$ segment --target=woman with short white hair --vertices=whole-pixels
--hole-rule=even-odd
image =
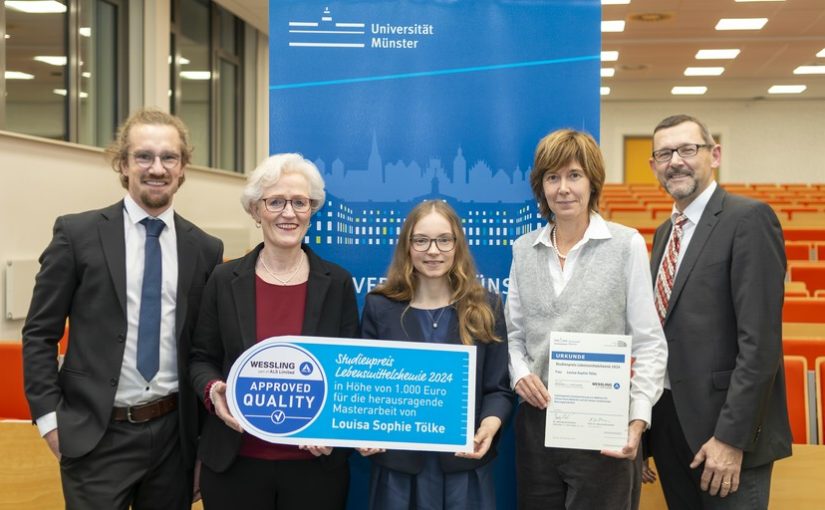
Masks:
[[[245,256],[217,267],[206,285],[192,350],[190,371],[193,384],[209,412],[200,438],[199,457],[203,463],[201,485],[205,507],[209,509],[344,509],[349,479],[346,450],[314,446],[301,447],[268,443],[244,432],[227,407],[225,380],[234,361],[257,342],[274,336],[289,335],[354,338],[359,336],[357,303],[351,275],[341,267],[322,259],[303,243],[313,214],[325,203],[324,181],[314,164],[297,154],[278,154],[267,159],[250,174],[241,199],[242,205],[262,231],[263,242]]]

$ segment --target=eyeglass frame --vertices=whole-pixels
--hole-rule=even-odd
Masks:
[[[313,199],[306,197],[297,197],[292,199],[288,199],[276,196],[272,196],[268,197],[264,197],[260,199],[264,204],[265,209],[271,213],[279,213],[286,209],[287,204],[290,205],[295,213],[303,213],[311,211],[314,203]],[[267,205],[267,200],[278,199],[284,200],[284,204],[282,208],[274,210]],[[306,200],[308,206],[304,209],[299,209],[295,207],[294,200]]]
[[[673,154],[675,153],[679,154],[680,158],[691,158],[696,156],[701,148],[711,148],[715,146],[712,144],[701,144],[690,143],[686,144],[682,144],[674,149],[659,149],[651,152],[651,156],[656,163],[666,163],[672,160]],[[679,153],[680,150],[689,147],[695,147],[696,153],[689,155],[683,155]],[[656,153],[664,153],[664,151],[669,151],[669,156],[665,159],[657,158]]]
[[[157,159],[159,159],[162,167],[167,170],[172,170],[181,165],[183,156],[178,153],[170,152],[154,153],[153,151],[145,150],[140,150],[138,151],[130,152],[126,154],[131,157],[136,165],[143,170],[146,170],[152,167]],[[144,165],[138,162],[136,155],[138,154],[151,155],[152,157],[151,161]],[[164,161],[164,157],[174,157],[175,161],[170,167]]]
[[[450,236],[441,236],[434,238],[430,238],[426,236],[410,236],[410,246],[414,251],[422,253],[428,252],[434,243],[438,251],[442,253],[447,253],[452,251],[456,248],[457,237],[454,235]],[[423,240],[427,239],[427,247],[422,250],[417,248],[415,243],[416,239]],[[439,245],[439,240],[443,241],[448,240],[453,244],[449,249],[442,249]]]

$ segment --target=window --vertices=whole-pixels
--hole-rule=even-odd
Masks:
[[[127,97],[125,64],[126,18],[123,0],[64,0],[50,2],[48,12],[33,12],[23,3],[0,5],[0,20],[5,20],[6,38],[0,42],[5,56],[4,77],[5,94],[0,94],[0,128],[13,131],[48,138],[98,146],[106,146],[113,138],[115,128],[125,114],[125,102]]]
[[[234,15],[208,0],[172,0],[171,5],[170,74],[170,110],[181,117],[190,129],[193,143],[199,150],[195,150],[193,164],[216,167],[238,172],[242,171],[243,124],[241,102],[243,94],[243,40],[244,24]]]

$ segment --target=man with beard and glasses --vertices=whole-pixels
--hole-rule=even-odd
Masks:
[[[687,115],[675,115],[662,120],[655,128],[650,166],[661,184],[675,200],[672,217],[658,228],[654,237],[651,265],[654,283],[654,298],[668,344],[669,354],[664,394],[654,408],[649,440],[669,508],[767,509],[773,461],[791,456],[791,434],[787,414],[782,348],[782,311],[786,262],[781,225],[771,208],[764,203],[725,192],[715,181],[714,172],[720,165],[721,149],[702,122]]]
[[[172,198],[183,182],[192,151],[188,131],[180,119],[158,110],[140,110],[122,125],[107,155],[127,192],[124,199],[106,208],[56,218],[52,241],[42,254],[30,308],[23,330],[25,390],[33,417],[51,452],[59,459],[64,497],[67,509],[190,509],[196,480],[194,463],[199,411],[197,400],[188,382],[188,359],[190,340],[205,283],[216,264],[222,260],[223,244],[172,211]],[[68,317],[70,324],[68,349],[62,367],[58,366],[57,346]]]

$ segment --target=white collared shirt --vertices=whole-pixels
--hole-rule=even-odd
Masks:
[[[627,277],[627,322],[632,341],[631,355],[636,359],[631,385],[631,399],[629,420],[640,419],[650,425],[652,408],[662,393],[662,382],[667,360],[667,346],[654,304],[649,262],[645,241],[637,232],[632,236],[630,254],[625,266]],[[512,265],[507,301],[509,366],[512,388],[522,378],[530,373],[527,357],[525,330],[523,324],[524,317]],[[600,215],[591,212],[589,225],[582,238],[568,253],[563,269],[557,257],[551,255],[549,263],[552,290],[557,297],[569,282],[583,246],[591,240],[612,238],[606,222]],[[548,223],[534,243],[540,243],[552,249],[550,235],[552,227]]]
[[[699,195],[686,207],[684,211],[679,211],[675,204],[674,204],[671,216],[671,223],[681,212],[687,216],[688,220],[683,226],[682,231],[682,236],[679,253],[677,259],[674,278],[678,271],[694,232],[709,201],[717,186],[716,181],[711,181],[707,188]],[[671,237],[673,232],[671,228]],[[670,236],[667,241],[670,242]]]
[[[684,211],[679,211],[674,202],[671,218],[672,224],[679,213],[684,213],[688,220],[684,224],[682,228],[682,237],[674,274],[674,282],[676,278],[683,259],[696,228],[707,205],[712,195],[718,186],[715,181],[711,181],[707,188],[699,195],[686,207]],[[669,374],[666,372],[664,383],[665,389],[671,389]],[[673,228],[671,228],[671,232],[666,245],[670,243],[670,238],[673,234]],[[661,262],[658,271],[661,271]]]
[[[118,407],[130,406],[155,400],[178,390],[176,327],[176,307],[178,272],[177,244],[173,207],[169,208],[158,216],[166,225],[159,238],[162,256],[161,321],[160,336],[160,361],[158,373],[147,383],[137,369],[136,359],[138,328],[144,264],[146,229],[139,222],[149,215],[128,195],[124,198],[124,218],[126,282],[126,303],[127,333],[124,353],[114,405]],[[41,436],[58,427],[55,411],[37,418],[36,422]]]
[[[162,258],[161,320],[160,335],[160,361],[158,373],[147,383],[137,369],[136,362],[138,329],[144,269],[146,230],[140,221],[149,216],[128,194],[124,201],[124,229],[126,245],[126,260],[127,336],[118,387],[115,398],[115,406],[123,407],[151,401],[177,391],[178,387],[176,328],[176,307],[178,272],[177,244],[173,208],[170,207],[158,216],[166,225],[159,238]]]

